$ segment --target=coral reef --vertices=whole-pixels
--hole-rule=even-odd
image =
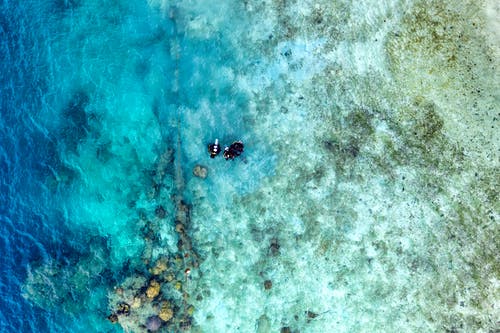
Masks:
[[[140,212],[141,218],[144,222],[143,233],[146,244],[142,257],[144,265],[140,270],[142,274],[133,276],[124,280],[109,297],[111,312],[110,321],[119,323],[123,328],[137,333],[142,332],[164,330],[177,332],[191,329],[193,322],[194,307],[189,304],[190,298],[188,290],[192,281],[193,272],[199,265],[199,259],[192,242],[189,232],[191,226],[190,215],[191,207],[184,199],[185,182],[183,172],[181,135],[179,127],[170,129],[164,141],[172,143],[158,158],[156,165],[151,173],[153,185],[148,195],[149,207],[156,207],[153,212],[143,208]],[[176,12],[175,8],[171,8],[169,15],[173,28],[172,42],[177,42],[175,18]],[[196,177],[207,178],[207,168],[197,164],[192,172]],[[178,71],[180,53],[174,48],[171,53]],[[178,86],[178,74],[174,75],[173,87]],[[125,313],[121,304],[132,304]],[[177,96],[177,90],[173,88],[172,95]],[[176,242],[176,247],[170,244]]]
[[[48,311],[52,310],[58,307],[66,313],[78,313],[84,311],[89,298],[88,290],[94,290],[97,294],[102,287],[103,280],[107,283],[113,283],[113,277],[107,265],[109,261],[109,254],[104,240],[100,238],[93,238],[88,240],[88,247],[83,253],[75,254],[61,262],[50,258],[32,263],[28,268],[27,277],[22,287],[22,296],[38,306]],[[74,299],[80,300],[76,303]],[[87,270],[82,270],[83,266]]]
[[[175,214],[158,214],[158,207],[150,212],[142,210],[141,215],[146,220],[143,232],[147,246],[143,256],[144,267],[141,273],[127,278],[115,288],[114,292],[109,295],[111,313],[108,317],[109,322],[118,323],[125,329],[135,332],[158,331],[164,328],[168,331],[188,330],[192,325],[193,319],[194,307],[189,304],[189,295],[187,289],[191,280],[192,270],[199,266],[198,256],[193,248],[191,239],[188,233],[190,225],[190,206],[183,201],[181,194],[177,189],[175,193],[167,195],[175,199]],[[154,175],[154,182],[160,185],[157,194],[150,199],[153,204],[164,197],[164,190],[163,181],[170,179],[169,175],[173,177],[179,177],[179,171],[174,172],[171,164],[173,160],[169,156],[174,150],[167,150],[158,160]],[[161,227],[165,223],[176,227],[171,229],[177,236],[177,246],[171,251],[155,255],[154,252],[165,247]]]

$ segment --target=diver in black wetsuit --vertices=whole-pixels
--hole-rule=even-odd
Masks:
[[[244,150],[244,146],[242,142],[243,141],[236,141],[231,144],[230,148],[236,155],[237,156],[241,155],[241,152],[242,154]]]
[[[219,154],[221,150],[220,143],[219,145],[218,139],[215,139],[215,143],[211,144],[208,145],[208,152],[210,153],[210,157],[213,158]]]

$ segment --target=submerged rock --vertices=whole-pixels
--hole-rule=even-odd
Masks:
[[[264,286],[266,290],[268,290],[272,288],[272,282],[271,280],[268,280],[264,281]]]
[[[110,315],[106,318],[112,323],[114,323],[118,322],[118,316],[114,313]]]
[[[181,223],[177,223],[176,226],[176,228],[175,228],[178,233],[184,233],[185,229],[183,224]]]
[[[140,308],[140,307],[142,303],[142,302],[140,297],[134,297],[131,304],[131,308],[136,309]]]
[[[168,267],[168,260],[165,258],[161,258],[156,262],[155,266],[149,271],[154,275],[159,275],[166,271]]]
[[[146,328],[150,331],[154,332],[159,330],[162,324],[162,323],[159,317],[157,316],[152,316],[148,318],[146,322]]]
[[[129,304],[125,303],[120,303],[118,305],[116,313],[119,315],[124,315],[128,316],[130,312],[130,308]]]
[[[311,311],[306,311],[307,317],[313,319],[317,317],[318,315],[318,314]]]
[[[269,254],[272,256],[276,256],[280,254],[280,250],[279,252],[280,246],[277,238],[272,238],[270,242],[269,250]]]
[[[207,177],[208,173],[208,171],[206,167],[200,165],[196,165],[193,170],[193,174],[197,177],[204,179]]]
[[[166,322],[167,321],[168,321],[173,317],[174,313],[172,308],[171,307],[169,302],[164,302],[162,305],[161,309],[158,316],[159,316],[160,319]]]
[[[157,217],[162,219],[165,218],[166,214],[166,210],[161,205],[159,206],[155,209],[155,213]]]
[[[261,316],[260,316],[258,320],[257,321],[257,328],[256,333],[264,333],[271,332],[271,327],[270,320],[265,314]]]
[[[178,282],[175,282],[174,287],[176,290],[181,290],[182,288],[182,283],[180,281],[176,281]]]
[[[160,285],[156,280],[152,280],[146,291],[146,296],[150,299],[152,299],[158,296],[160,292]]]
[[[187,331],[191,329],[192,325],[192,319],[189,317],[185,317],[180,320],[179,327],[182,331]]]

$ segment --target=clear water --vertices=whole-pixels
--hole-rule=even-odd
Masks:
[[[0,201],[0,332],[135,332],[158,331],[232,332],[492,332],[500,326],[499,205],[499,93],[500,10],[494,1],[461,1],[449,5],[436,1],[218,1],[127,1],[61,0],[0,3],[0,101]],[[209,158],[205,146],[217,137],[225,145],[239,139],[245,143],[245,153],[233,161]],[[207,178],[195,177],[193,170],[198,164],[207,169]]]

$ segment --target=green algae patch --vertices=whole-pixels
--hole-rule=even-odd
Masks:
[[[417,193],[425,200],[431,203],[442,218],[443,231],[447,243],[454,244],[455,250],[450,253],[450,270],[441,272],[442,281],[456,281],[441,285],[441,290],[437,295],[444,303],[433,305],[438,308],[450,307],[449,300],[452,296],[458,299],[454,304],[455,311],[434,313],[428,317],[429,321],[442,323],[447,330],[472,329],[476,330],[495,326],[493,319],[497,313],[494,300],[498,297],[499,268],[495,253],[499,251],[500,245],[491,235],[498,226],[498,177],[493,176],[498,173],[498,133],[495,129],[496,117],[499,109],[498,96],[498,58],[485,33],[486,22],[482,2],[466,2],[450,5],[442,2],[424,1],[416,4],[402,20],[402,24],[388,40],[387,45],[391,71],[397,81],[398,88],[406,92],[409,101],[397,109],[390,125],[405,146],[399,146],[389,139],[387,144],[392,156],[416,167],[419,174],[419,187],[406,189]]]
[[[443,120],[443,128],[452,141],[459,143],[472,155],[493,162],[493,158],[487,151],[486,147],[492,150],[498,148],[499,135],[495,128],[495,123],[498,117],[499,80],[500,68],[498,53],[498,45],[494,45],[487,29],[488,22],[484,7],[485,3],[481,1],[463,1],[459,3],[449,3],[437,1],[419,1],[404,16],[400,24],[389,36],[386,43],[390,69],[396,80],[399,89],[410,93],[411,98],[423,99],[435,104],[437,113]]]
[[[443,127],[443,121],[436,110],[436,106],[431,102],[426,102],[419,98],[415,101],[413,109],[412,108],[403,114],[407,117],[406,122],[410,123],[409,125],[412,136],[414,139],[416,144],[420,143],[425,145],[431,143],[431,141],[439,136]]]

